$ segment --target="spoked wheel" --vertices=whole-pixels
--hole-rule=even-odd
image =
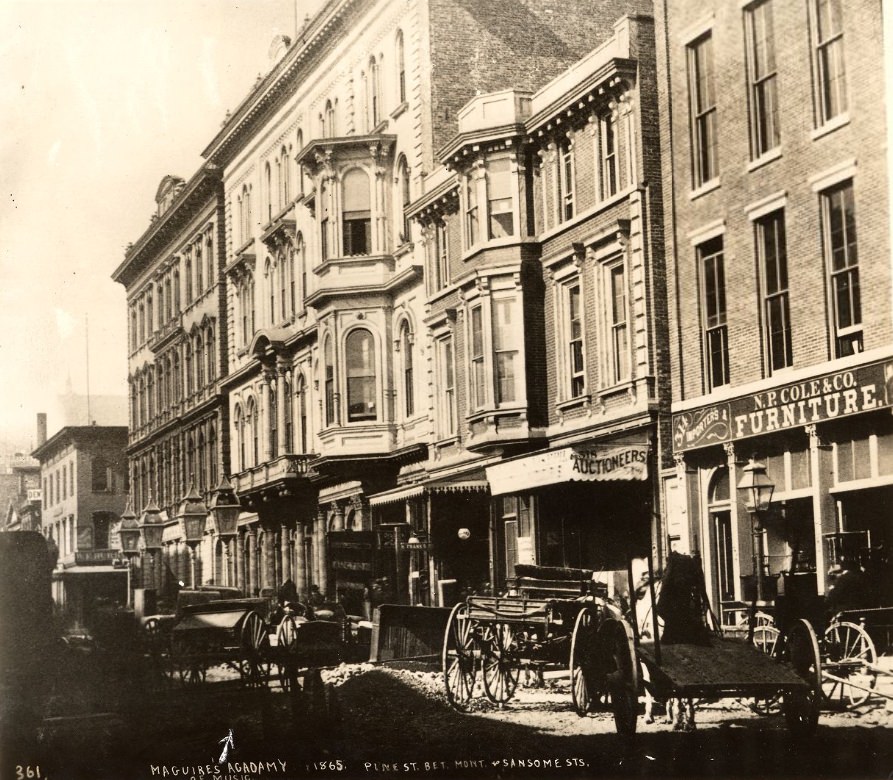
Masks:
[[[763,653],[772,657],[779,657],[781,653],[783,644],[780,631],[772,625],[763,623],[756,626],[753,632],[752,643]],[[756,713],[762,715],[778,714],[782,698],[778,694],[767,698],[758,698],[753,700],[749,706]]]
[[[604,621],[598,631],[598,642],[602,667],[604,674],[604,688],[610,694],[616,729],[619,734],[630,735],[635,733],[637,720],[639,677],[638,662],[636,656],[632,628],[626,621],[611,618]]]
[[[154,670],[165,680],[169,680],[172,676],[169,635],[165,633],[158,618],[153,617],[146,620],[144,627],[144,642]]]
[[[172,642],[171,651],[171,665],[184,686],[193,686],[203,684],[206,678],[206,669],[204,661],[206,650],[204,643],[192,641],[181,640]]]
[[[584,608],[577,615],[572,635],[569,666],[572,699],[575,712],[581,717],[590,712],[594,701],[599,695],[596,670],[597,662],[596,632],[592,610]]]
[[[814,631],[808,621],[799,618],[794,624],[788,633],[786,640],[786,650],[787,658],[794,670],[804,680],[805,685],[784,694],[783,707],[789,731],[796,738],[808,737],[816,732],[822,698],[822,676],[818,645]]]
[[[520,672],[515,632],[511,625],[503,623],[498,623],[488,627],[482,639],[482,672],[485,695],[493,702],[501,705],[509,701],[515,693]]]
[[[242,654],[240,669],[243,683],[248,687],[266,687],[270,668],[265,658],[268,654],[269,641],[263,621],[255,612],[249,612],[244,619],[241,632],[241,648]]]
[[[277,646],[280,660],[278,664],[280,685],[282,689],[286,691],[290,690],[294,673],[292,661],[297,653],[298,624],[294,615],[285,615],[277,628]]]
[[[476,642],[474,626],[468,615],[468,608],[466,604],[457,604],[452,610],[446,627],[442,653],[442,667],[447,698],[452,707],[460,711],[466,711],[473,694],[476,672],[475,652]]]
[[[848,621],[844,621],[830,625],[823,635],[823,671],[828,673],[839,679],[835,680],[823,676],[822,692],[829,705],[836,708],[856,707],[864,703],[871,695],[870,691],[864,689],[874,689],[877,679],[877,673],[871,667],[877,663],[877,654],[873,641],[862,626]],[[851,682],[861,687],[854,687]]]

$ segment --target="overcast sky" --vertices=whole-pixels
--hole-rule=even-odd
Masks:
[[[4,185],[0,213],[0,440],[24,445],[33,444],[36,412],[51,410],[70,376],[74,392],[84,393],[87,385],[85,319],[89,318],[89,385],[93,394],[126,394],[126,316],[124,288],[109,279],[129,242],[136,241],[148,226],[157,186],[166,173],[189,179],[201,162],[200,152],[219,129],[227,109],[235,109],[260,73],[269,70],[269,48],[275,34],[293,34],[295,23],[319,6],[319,0],[0,0],[0,171]],[[48,420],[51,435],[61,421]]]

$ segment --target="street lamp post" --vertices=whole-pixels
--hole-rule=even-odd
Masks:
[[[196,568],[195,559],[197,546],[202,541],[208,513],[208,509],[195,487],[193,482],[187,494],[181,501],[178,508],[176,518],[180,523],[184,539],[190,550],[190,566],[191,588],[196,588]]]
[[[150,492],[148,505],[143,509],[139,526],[142,535],[143,545],[150,558],[150,564],[149,569],[152,575],[147,586],[156,587],[155,578],[155,555],[161,551],[164,526],[161,516],[161,512]]]
[[[238,520],[241,510],[241,506],[238,501],[233,488],[226,475],[222,473],[219,485],[212,491],[208,509],[212,517],[216,534],[225,543],[227,582],[229,586],[230,556],[230,547],[232,540],[236,537]],[[237,587],[241,587],[240,583],[236,583]]]
[[[119,536],[122,554],[127,558],[127,581],[126,604],[129,608],[133,604],[132,583],[132,568],[134,559],[139,556],[140,527],[137,522],[137,517],[133,510],[132,501],[129,496],[127,505],[121,517],[121,524],[119,530]]]
[[[743,499],[745,507],[751,515],[753,534],[753,562],[756,585],[756,595],[757,601],[763,601],[765,594],[765,583],[763,537],[762,519],[770,504],[775,486],[767,475],[765,465],[751,458],[749,462],[742,470],[742,477],[737,486],[739,492]]]

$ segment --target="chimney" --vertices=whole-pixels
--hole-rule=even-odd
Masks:
[[[47,439],[47,417],[46,413],[37,413],[37,446],[40,447],[46,443]]]

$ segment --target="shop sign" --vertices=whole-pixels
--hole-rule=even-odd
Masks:
[[[885,361],[830,374],[741,397],[695,410],[673,415],[673,432],[674,450],[678,452],[794,428],[861,413],[893,405],[893,361]]]
[[[591,444],[563,448],[535,454],[522,459],[487,467],[487,477],[490,484],[491,495],[502,495],[554,484],[575,481],[644,480],[648,477],[647,461],[649,448],[646,444],[599,445]]]

